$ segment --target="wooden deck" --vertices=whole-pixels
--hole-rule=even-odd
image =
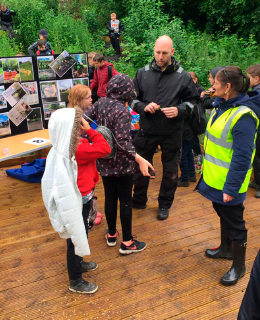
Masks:
[[[231,265],[230,261],[208,259],[204,255],[205,248],[219,245],[219,220],[212,207],[211,203],[193,191],[195,183],[191,183],[190,188],[179,188],[176,193],[176,197],[168,219],[164,221],[157,221],[157,197],[161,174],[160,153],[155,155],[156,179],[150,183],[148,205],[146,210],[133,210],[133,233],[140,240],[147,242],[147,249],[141,253],[122,257],[118,252],[121,236],[116,247],[107,247],[104,235],[106,227],[105,219],[91,231],[89,239],[92,254],[90,259],[98,263],[99,267],[96,271],[86,274],[85,278],[99,285],[99,290],[93,295],[81,295],[68,291],[68,278],[66,268],[66,244],[52,229],[41,196],[40,185],[25,183],[6,176],[4,168],[0,169],[0,300],[0,319],[12,319],[23,320],[38,319],[51,320],[102,319],[159,320],[167,319],[190,320],[207,319],[235,320],[246,287],[253,262],[260,245],[260,234],[259,230],[260,220],[259,209],[260,201],[254,197],[254,190],[249,190],[246,202],[245,216],[248,228],[247,273],[234,287],[224,287],[219,282],[221,277]],[[100,182],[96,190],[99,204],[99,210],[103,213],[103,189]],[[117,229],[121,230],[119,222]]]

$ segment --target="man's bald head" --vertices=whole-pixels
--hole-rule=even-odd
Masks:
[[[167,66],[171,64],[171,58],[173,55],[175,50],[173,47],[173,43],[172,39],[168,36],[167,35],[163,35],[156,40],[154,48],[154,54],[156,62],[156,63],[162,70],[163,72],[167,67]]]

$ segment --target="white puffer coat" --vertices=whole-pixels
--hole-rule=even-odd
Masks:
[[[49,215],[51,223],[54,229],[59,233],[60,237],[66,239],[71,238],[75,248],[75,254],[82,257],[90,254],[88,241],[82,215],[82,198],[79,190],[77,186],[77,164],[75,158],[75,152],[77,137],[82,112],[77,108],[64,108],[53,113],[49,122],[49,132],[53,147],[50,151],[47,158],[45,171],[42,180],[42,194],[44,203]]]

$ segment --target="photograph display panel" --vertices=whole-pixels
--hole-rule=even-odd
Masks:
[[[60,77],[62,77],[76,62],[70,54],[65,50],[50,64],[50,68]]]
[[[30,105],[40,104],[39,103],[38,93],[38,89],[37,82],[35,81],[33,82],[31,82],[21,83],[22,88],[25,90],[26,94],[23,98],[25,102],[26,102]]]
[[[5,90],[4,86],[1,86],[0,84],[0,109],[6,109],[7,107],[7,102],[3,95],[3,93]]]
[[[8,115],[10,120],[17,126],[19,126],[20,123],[32,112],[32,108],[22,99],[9,111]]]
[[[71,55],[76,62],[77,63],[73,66],[72,71],[73,78],[84,78],[88,76],[88,71],[87,54],[85,53],[81,53],[83,54],[71,54]]]
[[[42,118],[41,108],[39,107],[32,109],[32,112],[28,115],[27,120],[27,125],[29,133],[31,131],[39,130],[43,129],[43,125]]]
[[[58,102],[47,103],[43,104],[44,114],[44,120],[49,120],[51,116],[52,113],[59,109],[64,108],[66,107],[66,103],[64,102],[60,102],[56,101]]]
[[[9,135],[11,134],[10,123],[7,111],[6,113],[1,113],[0,116],[0,137]]]

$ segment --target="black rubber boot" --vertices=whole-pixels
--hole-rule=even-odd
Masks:
[[[205,255],[210,258],[217,259],[222,258],[226,259],[231,260],[233,259],[232,244],[232,240],[231,242],[228,236],[228,232],[225,227],[221,225],[221,245],[218,247],[210,249],[208,249],[205,251]]]
[[[247,242],[248,241],[245,240],[241,241],[234,241],[233,244],[233,262],[232,266],[228,272],[221,278],[221,283],[228,286],[236,284],[239,279],[244,276],[246,268],[245,266],[245,262],[246,248]]]

